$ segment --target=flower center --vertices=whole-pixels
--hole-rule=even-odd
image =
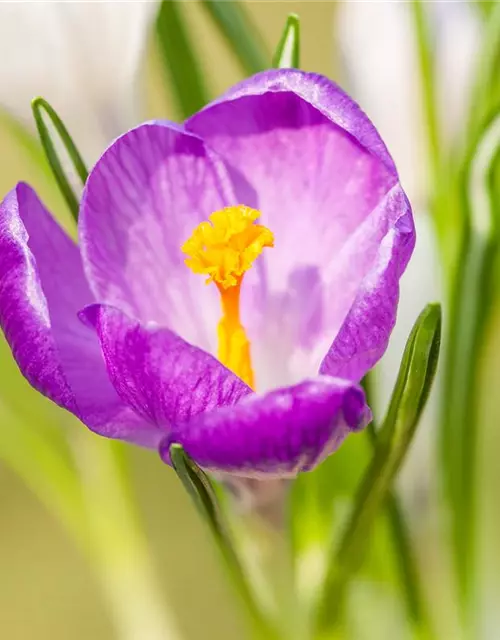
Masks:
[[[196,227],[191,236],[181,247],[181,251],[187,255],[185,264],[195,273],[208,275],[207,284],[214,281],[221,295],[222,317],[218,326],[218,357],[221,362],[235,373],[251,387],[254,388],[254,375],[251,362],[250,343],[240,319],[240,293],[243,276],[265,247],[272,247],[274,243],[273,234],[266,226],[254,224],[261,212],[242,205],[237,205],[214,212],[209,217],[209,221],[203,222]]]

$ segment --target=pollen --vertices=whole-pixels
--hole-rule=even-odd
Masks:
[[[218,344],[218,359],[248,384],[251,388],[255,388],[255,380],[251,362],[250,343],[240,318],[240,295],[243,276],[252,266],[265,247],[274,247],[274,238],[272,233],[267,227],[254,223],[261,216],[259,211],[243,205],[231,206],[210,214],[209,221],[202,222],[195,228],[190,238],[182,245],[181,250],[187,257],[184,262],[194,273],[207,275],[207,284],[214,282],[220,292],[222,316],[217,328]]]
[[[237,285],[245,272],[249,269],[265,247],[272,247],[274,242],[273,234],[266,226],[254,224],[260,215],[259,211],[243,205],[237,205],[214,212],[209,217],[209,221],[203,222],[195,228],[191,237],[182,245],[181,249],[188,257],[185,261],[186,265],[195,273],[208,275],[207,283],[214,282],[222,289],[228,289]]]

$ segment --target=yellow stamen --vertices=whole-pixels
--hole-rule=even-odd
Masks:
[[[222,318],[218,326],[218,359],[253,388],[254,380],[250,354],[250,343],[240,319],[239,305],[241,285],[244,273],[249,269],[265,247],[272,247],[274,242],[273,234],[267,227],[253,223],[260,217],[260,212],[243,205],[237,205],[214,212],[209,217],[210,222],[203,222],[195,228],[191,237],[180,248],[188,257],[184,262],[195,273],[208,275],[207,283],[214,282],[217,286],[221,296]]]

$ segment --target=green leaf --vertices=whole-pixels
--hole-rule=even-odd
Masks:
[[[404,590],[405,604],[408,618],[417,630],[421,631],[423,636],[429,639],[433,636],[432,625],[430,621],[421,581],[418,570],[416,556],[412,542],[409,528],[404,515],[403,509],[396,493],[390,492],[387,501],[387,512],[390,530],[392,549],[399,569],[401,583]]]
[[[443,474],[443,482],[451,511],[455,562],[464,618],[474,612],[474,596],[472,592],[475,582],[475,507],[477,486],[476,465],[478,435],[480,379],[480,359],[484,345],[485,333],[495,295],[494,268],[499,242],[495,211],[499,206],[494,187],[495,171],[500,167],[500,112],[485,127],[466,164],[463,178],[464,192],[463,196],[468,225],[461,251],[450,315],[452,319],[446,364],[440,444],[441,463],[440,468]]]
[[[193,501],[200,514],[206,521],[213,533],[219,539],[223,539],[225,534],[218,510],[216,496],[212,486],[207,476],[188,456],[181,445],[177,444],[172,444],[170,448],[170,456],[172,464],[184,487]]]
[[[492,112],[500,107],[500,87],[498,81],[498,68],[500,60],[500,4],[495,2],[491,8],[488,18],[485,22],[483,36],[481,42],[481,49],[477,55],[478,65],[473,76],[474,85],[470,95],[474,97],[470,102],[470,110],[468,126],[468,138],[470,144],[475,145],[480,137],[485,125],[489,120]]]
[[[188,30],[183,13],[182,3],[175,0],[162,0],[156,23],[156,31],[162,60],[166,76],[171,82],[180,114],[185,119],[203,107],[209,101],[202,72]]]
[[[202,4],[213,20],[221,33],[238,59],[243,69],[247,75],[252,75],[267,68],[270,57],[267,53],[266,48],[258,31],[239,2],[235,0],[202,0]]]
[[[60,161],[44,118],[43,111],[48,116],[59,136],[78,175],[84,185],[89,173],[77,148],[64,124],[50,104],[40,96],[32,100],[32,110],[42,146],[56,181],[74,219],[78,221],[79,203],[78,198],[72,188]]]
[[[396,563],[401,585],[404,592],[406,610],[409,621],[429,639],[433,636],[432,628],[423,594],[423,591],[409,529],[405,519],[403,508],[395,491],[390,491],[387,498],[385,512],[388,520],[391,549]],[[378,437],[374,421],[367,426],[367,433],[373,448],[376,452]],[[372,372],[370,372],[363,380],[367,402],[370,406]]]
[[[246,608],[247,612],[256,632],[263,639],[275,639],[275,631],[270,625],[257,604],[241,562],[228,529],[223,520],[218,504],[215,492],[208,477],[194,462],[186,453],[181,445],[175,443],[170,446],[170,458],[174,469],[197,509],[209,528],[223,559],[234,586]]]
[[[409,337],[404,353],[400,369],[387,414],[378,435],[379,444],[387,446],[400,456],[404,454],[411,439],[429,394],[436,369],[439,352],[441,332],[441,308],[439,304],[431,304],[426,307],[417,320]]]
[[[273,67],[278,68],[300,68],[300,21],[297,14],[292,13],[288,16],[283,33],[273,58]]]
[[[318,611],[317,624],[319,631],[328,631],[334,627],[350,579],[362,563],[369,532],[381,507],[388,495],[394,479],[406,456],[431,388],[438,361],[441,331],[441,309],[439,305],[428,305],[418,318],[407,342],[400,369],[387,414],[379,433],[375,454],[358,488],[355,504],[346,526],[329,564]]]

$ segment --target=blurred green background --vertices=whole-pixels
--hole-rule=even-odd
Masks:
[[[101,440],[29,388],[19,373],[3,340],[0,344],[0,637],[12,640],[87,639],[153,640],[201,637],[222,640],[245,637],[245,625],[238,604],[224,576],[210,538],[171,469],[162,464],[155,453]],[[398,81],[405,48],[413,35],[391,21],[386,2],[368,2],[377,25],[365,32],[367,44],[380,26],[385,34],[368,56],[362,46],[363,32],[355,27],[355,17],[342,18],[343,42],[339,43],[334,23],[343,3],[306,1],[249,1],[242,2],[262,39],[262,53],[270,61],[289,12],[297,12],[301,19],[301,67],[326,75],[346,85],[381,130],[397,162],[416,213],[420,242],[406,278],[406,295],[385,370],[379,370],[380,404],[385,402],[397,371],[402,345],[414,320],[426,302],[445,297],[438,285],[442,277],[427,217],[430,169],[426,151],[417,63],[406,74],[407,87]],[[435,407],[431,406],[403,475],[402,482],[420,560],[438,627],[438,638],[455,638],[453,604],[445,569],[448,562],[446,519],[439,511],[439,490],[436,482]],[[497,492],[500,485],[500,468],[498,464],[500,404],[497,400],[500,311],[497,298],[488,328],[481,373],[480,509],[481,517],[481,606],[487,610],[482,637],[494,640],[500,624],[494,603],[499,592],[500,554],[497,549],[500,529]],[[31,183],[62,223],[70,229],[70,217],[44,165],[38,162],[39,149],[3,116],[0,120],[0,195],[8,192],[19,179]],[[462,94],[454,94],[449,82],[477,57],[479,39],[467,46],[455,9],[467,3],[429,3],[437,26],[431,44],[440,57],[442,45],[451,43],[451,59],[436,65],[438,100],[442,101],[444,129],[455,118],[455,131],[465,127],[465,110],[456,112],[441,99],[447,96],[453,107],[463,105]],[[214,97],[245,76],[239,63],[199,1],[181,3],[191,40],[196,46],[209,97]],[[160,606],[166,610],[168,634],[118,635],[113,615],[142,608],[128,603],[150,598],[143,584],[143,541],[120,536],[131,520],[139,519],[160,587]],[[84,524],[97,529],[108,546],[86,552],[69,532],[67,515],[49,484],[64,485],[66,476],[51,460],[59,453],[81,469],[87,504],[95,503],[101,516],[90,516]],[[174,93],[163,66],[154,28],[138,76],[143,107],[140,120],[159,118],[182,119]],[[401,610],[392,597],[369,589],[359,580],[360,629],[352,634],[353,639],[375,638],[371,616],[377,615],[382,637],[392,633]],[[108,487],[110,466],[116,463],[131,473],[130,491],[139,513],[130,515],[127,505],[120,502],[121,492]],[[340,454],[332,475],[347,487],[353,484],[349,443]],[[381,544],[376,572],[378,581],[393,573],[387,547]],[[359,75],[345,73],[344,56],[360,61]],[[464,22],[479,21],[491,3],[481,3]],[[46,485],[42,479],[44,469],[56,470]],[[0,60],[0,74],[9,61],[5,51]],[[86,141],[73,132],[77,143],[84,147]],[[77,489],[74,496],[79,505],[82,497]],[[447,4],[452,7],[448,14],[440,10]],[[0,31],[4,5],[0,2]],[[380,109],[371,99],[378,94]],[[38,471],[33,473],[33,451]],[[121,561],[130,554],[130,565]]]

